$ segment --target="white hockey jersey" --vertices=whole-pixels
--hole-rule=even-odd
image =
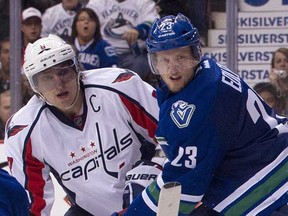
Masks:
[[[156,101],[154,89],[140,79],[138,75],[130,71],[117,68],[106,68],[82,72],[84,75],[82,87],[85,93],[84,114],[84,126],[82,130],[78,129],[73,122],[66,118],[54,107],[48,105],[35,96],[21,109],[16,113],[8,124],[5,140],[6,153],[12,173],[25,188],[29,191],[31,200],[31,212],[35,215],[49,215],[54,199],[53,185],[49,173],[53,173],[68,195],[72,204],[76,204],[94,215],[105,216],[122,209],[122,198],[125,181],[125,175],[131,168],[133,164],[143,156],[140,150],[143,146],[139,140],[139,134],[155,146],[153,139],[158,119],[158,106]]]
[[[115,0],[90,0],[86,7],[93,9],[96,13],[98,15],[101,27],[101,33],[104,39],[108,41],[111,45],[115,47],[117,54],[120,54],[130,52],[129,46],[126,40],[122,39],[122,35],[128,30],[135,27],[139,30],[142,29],[139,37],[143,40],[138,40],[139,46],[142,48],[146,47],[144,41],[149,32],[143,27],[145,26],[150,27],[155,19],[160,17],[159,16],[156,9],[155,1],[151,0],[126,0],[122,2],[119,2]]]
[[[69,11],[64,9],[62,3],[59,3],[47,9],[42,16],[42,28],[41,37],[46,37],[50,34],[54,34],[60,37],[65,40],[71,36],[72,28],[72,24],[77,11],[78,10],[69,10]]]

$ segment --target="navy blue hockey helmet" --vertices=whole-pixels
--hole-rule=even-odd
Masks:
[[[189,63],[181,66],[192,69],[199,61],[201,57],[201,53],[200,38],[197,28],[193,26],[193,25],[187,17],[180,13],[176,16],[172,15],[166,16],[160,19],[156,19],[153,23],[146,41],[146,45],[148,53],[148,61],[152,72],[157,75],[161,73],[158,69],[157,64],[157,58],[156,53],[158,52],[187,47],[190,47],[193,58],[194,59],[190,59]]]
[[[193,25],[187,17],[180,13],[176,16],[170,15],[164,17],[160,19],[156,19],[152,25],[146,43],[147,49],[149,53],[153,53],[166,50],[178,48],[186,46],[194,46],[200,49],[200,37],[197,28],[193,26]],[[197,54],[199,53],[194,53]]]

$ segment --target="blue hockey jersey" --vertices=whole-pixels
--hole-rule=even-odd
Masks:
[[[182,184],[182,190],[179,215],[188,215],[195,209],[195,205],[200,201],[206,206],[224,215],[239,216],[237,215],[268,216],[276,209],[288,202],[288,158],[288,131],[287,118],[278,115],[235,73],[211,60],[203,59],[200,63],[195,76],[191,82],[179,92],[175,94],[171,93],[165,85],[156,92],[160,109],[159,125],[156,134],[156,138],[166,154],[169,161],[164,166],[162,175],[136,198],[125,215],[149,216],[156,215],[160,189],[166,182],[176,181]]]
[[[92,41],[89,43],[84,47],[80,47],[79,43],[77,41],[77,37],[75,40],[75,46],[77,50],[77,54],[79,63],[81,63],[85,70],[95,69],[99,68],[110,67],[115,67],[118,65],[118,61],[116,52],[114,47],[110,45],[107,41],[102,39],[96,42]]]
[[[28,216],[29,214],[29,204],[28,197],[24,189],[17,180],[6,171],[2,169],[0,169],[0,215],[3,216],[9,216],[13,215],[18,216]]]

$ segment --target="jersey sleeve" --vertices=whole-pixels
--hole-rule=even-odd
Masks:
[[[54,191],[52,181],[49,175],[50,169],[45,163],[42,159],[41,152],[41,146],[42,145],[38,144],[38,150],[32,147],[37,144],[32,143],[31,136],[35,136],[33,129],[33,123],[24,120],[25,118],[20,119],[18,116],[19,113],[13,117],[8,126],[4,143],[6,155],[8,159],[9,166],[11,173],[19,182],[29,193],[30,201],[30,213],[34,215],[49,215],[54,201]],[[21,111],[23,117],[25,111]]]
[[[126,96],[120,95],[121,100],[129,115],[130,115],[132,127],[134,128],[136,132],[140,134],[143,138],[151,143],[157,144],[154,138],[158,122],[159,109],[156,98],[156,93],[154,88],[150,85],[143,81],[138,75],[133,72],[126,70],[127,77],[131,75],[131,82],[127,85],[122,85],[121,87]]]

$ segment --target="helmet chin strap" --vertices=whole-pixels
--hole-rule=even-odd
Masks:
[[[77,93],[73,101],[70,106],[66,107],[65,110],[68,110],[73,107],[76,103],[79,97],[80,93],[80,73],[78,73],[77,80]]]
[[[82,77],[82,73],[80,71],[77,76],[77,93],[73,101],[70,106],[63,108],[66,110],[68,110],[73,107],[76,103],[79,97],[80,93],[80,78]],[[38,94],[48,105],[53,106],[55,106],[47,100],[42,93],[38,92],[37,92]]]

